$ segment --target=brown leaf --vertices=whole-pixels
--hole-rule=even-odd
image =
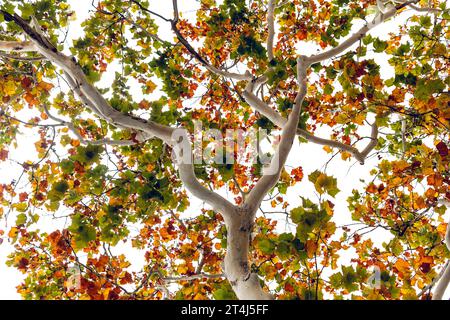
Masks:
[[[446,144],[442,142],[439,142],[436,146],[437,149],[441,157],[445,157],[449,154],[449,150]]]
[[[4,161],[5,160],[7,159],[8,155],[8,151],[3,149],[1,149],[0,152],[0,160]]]

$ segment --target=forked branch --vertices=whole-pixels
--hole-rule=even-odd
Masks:
[[[185,146],[187,142],[190,147],[182,149],[184,153],[183,158],[177,158],[176,160],[179,167],[180,178],[188,190],[192,192],[195,196],[209,204],[216,210],[224,214],[232,212],[235,206],[224,198],[216,193],[211,191],[202,185],[195,176],[194,171],[193,161],[183,161],[183,159],[193,159],[192,150],[187,134],[184,129],[170,127],[151,121],[125,114],[112,108],[103,96],[87,79],[82,69],[73,58],[69,57],[58,51],[42,33],[40,30],[34,28],[28,23],[16,14],[12,15],[6,11],[1,11],[7,21],[12,21],[22,28],[24,32],[31,40],[30,42],[4,45],[1,49],[8,52],[15,51],[15,48],[25,48],[30,51],[33,49],[62,69],[66,76],[67,81],[80,98],[86,105],[90,109],[101,118],[113,125],[120,128],[126,128],[140,132],[142,137],[156,137],[175,148],[179,148],[181,143]],[[183,132],[184,140],[174,139],[178,131]],[[111,140],[104,140],[101,142],[114,142]],[[122,144],[129,144],[127,141]]]
[[[289,116],[287,121],[284,125],[282,131],[281,140],[268,168],[267,168],[265,173],[250,192],[245,203],[253,209],[258,208],[266,194],[275,186],[279,179],[282,170],[285,164],[292,147],[294,139],[296,135],[302,104],[307,92],[307,79],[306,70],[308,66],[304,56],[302,56],[297,59],[297,78],[299,87],[294,106],[292,111]]]
[[[364,164],[367,155],[376,147],[378,140],[378,127],[375,122],[372,125],[370,141],[366,147],[360,152],[356,147],[339,142],[334,140],[321,138],[314,135],[306,130],[297,127],[297,134],[310,142],[339,149],[339,150],[348,152],[354,156],[361,164]],[[278,127],[283,128],[287,121],[280,113],[272,108],[254,94],[251,90],[251,86],[247,86],[247,88],[242,95],[252,108],[267,118]]]

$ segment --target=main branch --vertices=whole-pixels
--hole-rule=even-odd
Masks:
[[[54,47],[38,28],[34,28],[28,23],[16,14],[12,15],[6,11],[1,11],[7,21],[12,21],[22,28],[23,32],[32,40],[29,42],[18,42],[16,45],[9,43],[0,48],[2,51],[15,51],[15,48],[26,48],[29,52],[33,49],[62,69],[68,82],[74,91],[86,105],[90,109],[101,118],[113,125],[120,128],[125,128],[137,131],[145,138],[151,136],[156,137],[175,148],[180,148],[180,143],[185,145],[188,140],[187,134],[183,128],[174,128],[151,121],[125,114],[112,108],[103,96],[87,79],[83,71],[74,58],[69,57],[58,51]],[[201,184],[196,177],[194,173],[193,161],[183,161],[179,158],[176,159],[179,168],[180,178],[188,190],[193,194],[210,205],[216,210],[220,212],[228,212],[235,206],[216,193],[212,192]],[[184,158],[192,158],[192,148],[183,148]],[[186,139],[174,139],[174,137],[179,137],[180,130]],[[127,141],[122,144],[128,144]]]
[[[354,44],[360,40],[373,28],[394,16],[398,11],[412,4],[416,4],[419,0],[411,0],[397,5],[386,11],[384,13],[380,11],[373,19],[370,23],[368,23],[361,28],[350,37],[346,40],[337,46],[324,52],[308,57],[311,64],[317,63],[331,58],[343,52]]]
[[[364,164],[367,155],[376,147],[378,139],[378,127],[375,122],[372,125],[371,140],[365,148],[361,152],[355,147],[334,140],[318,137],[304,129],[297,128],[297,135],[298,135],[313,143],[339,149],[339,150],[348,152],[354,156],[361,164]],[[279,127],[283,128],[287,121],[281,114],[268,105],[254,94],[251,89],[251,86],[247,86],[247,88],[242,95],[250,106],[267,118],[273,123]]]
[[[267,167],[266,172],[251,191],[246,199],[246,203],[254,209],[258,208],[266,194],[275,186],[279,179],[282,170],[292,147],[293,142],[297,132],[299,117],[301,113],[301,107],[307,92],[307,82],[306,71],[308,66],[305,57],[303,55],[297,59],[297,79],[299,84],[299,88],[293,109],[289,116],[287,121],[283,126],[281,140],[268,168]]]

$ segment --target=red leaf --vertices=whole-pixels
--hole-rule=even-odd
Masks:
[[[32,80],[30,78],[26,77],[21,80],[21,84],[24,89],[26,89],[30,88],[31,84],[32,84]]]
[[[302,180],[304,176],[302,167],[300,167],[293,169],[291,172],[291,174],[296,182],[298,182]]]
[[[26,201],[28,198],[28,193],[24,192],[22,193],[20,193],[19,196],[19,201],[22,202]]]
[[[446,144],[442,142],[439,142],[436,146],[437,149],[441,157],[444,157],[448,155],[449,154],[449,150]]]
[[[21,258],[18,263],[17,269],[18,268],[20,270],[26,270],[28,265],[29,265],[29,260],[25,258]]]
[[[288,292],[292,292],[291,293],[295,291],[295,288],[289,283],[285,283],[284,289]]]
[[[429,263],[422,263],[419,268],[420,268],[420,269],[423,273],[427,273],[430,272],[431,268],[431,264]]]

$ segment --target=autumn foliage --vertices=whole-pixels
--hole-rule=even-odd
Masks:
[[[445,1],[411,1],[418,11],[411,7],[401,7],[395,15],[400,25],[379,38],[368,31],[350,48],[307,67],[307,90],[298,123],[298,135],[293,144],[320,143],[325,152],[344,161],[344,170],[364,162],[374,166],[368,177],[351,177],[365,185],[358,189],[333,177],[332,165],[307,172],[301,167],[309,156],[298,155],[296,167],[285,167],[253,222],[250,239],[249,270],[257,274],[265,290],[278,299],[430,299],[435,280],[450,257],[444,241],[447,228],[446,205],[450,200],[450,101],[449,10]],[[141,140],[139,131],[110,123],[94,112],[67,82],[60,68],[37,52],[3,52],[0,45],[0,166],[13,165],[21,176],[12,181],[0,181],[0,250],[8,242],[14,246],[6,263],[27,275],[17,288],[24,299],[236,299],[236,295],[224,272],[223,262],[227,247],[227,231],[222,214],[201,203],[189,194],[179,176],[171,147],[156,137]],[[96,85],[114,111],[173,127],[183,126],[192,134],[196,120],[206,129],[249,131],[258,127],[279,137],[281,127],[253,108],[244,94],[248,82],[215,73],[208,66],[249,76],[254,80],[265,76],[265,81],[255,95],[285,119],[293,110],[297,93],[297,59],[300,54],[307,56],[335,48],[378,13],[375,0],[303,0],[275,1],[274,16],[277,28],[273,45],[273,59],[268,59],[268,0],[197,0],[194,14],[183,16],[175,23],[172,16],[159,13],[159,1],[97,0],[73,41],[64,41],[68,26],[79,22],[66,0],[36,0],[29,2],[6,0],[0,6],[2,10],[32,22],[32,16],[56,50],[74,57],[90,83]],[[263,174],[263,164],[236,162],[232,164],[195,163],[195,175],[204,186],[227,195],[229,200],[239,206]],[[22,27],[0,15],[0,42],[26,40]],[[20,152],[23,132],[33,139],[35,150],[28,150],[31,159],[15,163],[11,155]],[[347,212],[334,211],[343,189],[352,189]],[[316,197],[302,194],[302,185],[310,185]],[[353,223],[341,225],[337,216],[351,216]],[[373,140],[374,144],[365,155],[361,150]],[[157,31],[167,24],[169,36]],[[114,145],[107,141],[129,141],[124,145]],[[102,144],[88,142],[109,139]]]

